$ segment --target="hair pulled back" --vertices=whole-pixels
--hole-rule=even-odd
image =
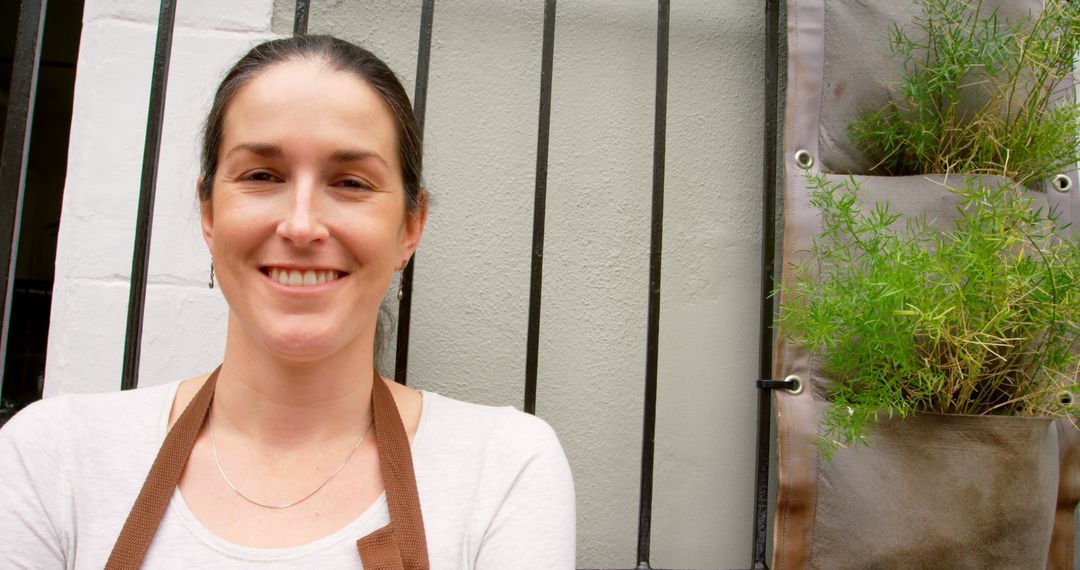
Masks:
[[[395,119],[398,155],[406,198],[406,208],[413,213],[420,207],[422,183],[422,144],[419,127],[408,96],[394,72],[379,58],[369,51],[349,42],[327,35],[301,35],[268,41],[254,47],[238,60],[228,72],[218,87],[203,130],[201,162],[201,182],[198,189],[199,199],[206,202],[211,198],[223,136],[224,119],[229,104],[241,88],[264,71],[276,64],[299,60],[317,61],[330,69],[353,74],[366,83],[382,97]]]

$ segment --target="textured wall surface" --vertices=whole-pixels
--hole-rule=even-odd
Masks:
[[[763,10],[748,4],[699,0],[674,3],[672,10],[656,467],[652,543],[654,568],[743,568],[749,563],[753,479],[759,266]],[[537,412],[557,429],[571,463],[578,488],[579,567],[631,568],[635,565],[649,247],[656,25],[656,4],[650,1],[565,0],[559,4],[556,33]],[[426,180],[434,199],[427,232],[417,257],[409,379],[414,386],[477,402],[522,407],[543,3],[461,0],[436,6],[426,129]],[[130,264],[156,17],[155,1],[87,0],[59,250],[45,393],[114,390],[119,386]],[[222,357],[225,306],[218,293],[205,288],[209,258],[199,234],[194,188],[197,172],[197,135],[213,89],[228,64],[257,41],[291,32],[291,2],[190,0],[179,3],[159,176],[141,374],[142,384],[166,382],[208,371]],[[361,43],[386,59],[412,93],[421,2],[315,0],[309,31],[332,33]]]

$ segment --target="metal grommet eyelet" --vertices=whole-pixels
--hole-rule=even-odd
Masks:
[[[804,149],[800,149],[795,152],[794,158],[797,166],[803,169],[808,169],[812,167],[814,163],[814,160],[810,152]]]
[[[795,375],[789,375],[783,380],[786,382],[794,382],[794,387],[786,389],[787,392],[793,395],[798,395],[802,393],[804,388],[803,383],[799,377]]]
[[[1068,192],[1072,187],[1072,181],[1070,177],[1064,174],[1057,174],[1053,179],[1052,183],[1055,189],[1060,192]]]

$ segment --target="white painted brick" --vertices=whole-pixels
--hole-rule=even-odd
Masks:
[[[76,219],[62,214],[56,266],[56,282],[61,283],[69,280],[126,281],[130,273],[134,242],[135,213],[133,208],[129,219],[122,222],[115,222],[101,218],[90,218]]]
[[[146,119],[153,48],[153,32],[146,26],[116,22],[97,22],[84,27],[76,82],[67,174],[56,259],[58,290],[63,290],[64,280],[76,278],[102,278],[129,272]]]
[[[148,287],[139,377],[141,386],[165,383],[209,372],[219,364],[223,356],[227,318],[227,306],[219,289],[209,290],[204,283],[199,287],[153,284]]]
[[[180,27],[248,32],[267,32],[270,28],[272,5],[271,0],[177,0],[176,17],[176,26]],[[87,0],[84,7],[84,22],[112,19],[125,20],[156,25],[159,15],[160,3],[152,0]]]
[[[124,282],[101,282],[90,280],[64,280],[55,284],[51,311],[50,332],[44,391],[45,397],[72,392],[100,392],[120,389],[128,291],[128,284]]]

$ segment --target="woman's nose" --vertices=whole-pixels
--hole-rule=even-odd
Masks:
[[[308,179],[297,179],[293,184],[287,210],[277,228],[278,235],[295,245],[301,247],[325,240],[328,236],[328,230],[323,221],[320,194],[314,180]]]

